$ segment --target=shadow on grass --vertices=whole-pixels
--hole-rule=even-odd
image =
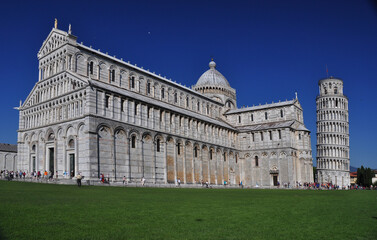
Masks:
[[[372,218],[377,220],[377,217],[373,216],[375,217],[372,217]]]
[[[8,239],[4,234],[1,228],[0,229],[0,239],[3,240],[7,240]]]
[[[194,220],[200,222],[204,220],[199,218]]]

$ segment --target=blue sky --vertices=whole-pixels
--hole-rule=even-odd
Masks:
[[[349,98],[351,165],[357,167],[361,165],[377,168],[377,97],[377,1],[234,1],[227,1],[15,1],[3,2],[0,11],[0,64],[2,88],[0,99],[1,116],[0,121],[0,142],[17,143],[18,112],[12,108],[19,105],[19,100],[25,100],[38,78],[37,52],[53,26],[54,18],[58,18],[58,28],[65,30],[72,24],[72,32],[86,45],[131,62],[188,86],[194,85],[202,73],[208,69],[208,63],[212,56],[217,64],[217,68],[237,91],[238,106],[249,106],[293,98],[297,90],[300,102],[304,109],[304,120],[307,128],[311,130],[313,157],[316,158],[316,111],[315,99],[318,93],[318,80],[326,76],[326,63],[330,74],[344,80],[344,94]]]

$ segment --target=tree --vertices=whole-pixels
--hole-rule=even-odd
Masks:
[[[359,167],[357,170],[357,179],[356,183],[361,186],[368,187],[371,185],[372,185],[373,171],[369,168],[364,168],[362,165],[360,169]]]

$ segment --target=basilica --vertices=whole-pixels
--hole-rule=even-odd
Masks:
[[[68,32],[58,29],[56,24],[38,51],[39,69],[39,77],[30,93],[19,109],[18,152],[17,169],[28,171],[47,171],[60,175],[67,171],[73,178],[80,172],[86,179],[97,181],[102,174],[112,181],[121,181],[124,177],[129,182],[139,182],[143,177],[148,184],[173,184],[179,180],[182,185],[206,182],[212,185],[237,184],[241,182],[247,187],[273,187],[282,184],[302,184],[306,182],[313,182],[313,170],[310,131],[304,126],[303,111],[297,97],[291,100],[250,107],[237,108],[236,91],[218,70],[214,61],[210,61],[208,70],[203,73],[192,88],[187,87],[152,72],[79,43],[76,36],[72,35],[70,26]]]

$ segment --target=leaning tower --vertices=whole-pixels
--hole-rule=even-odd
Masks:
[[[317,178],[319,183],[330,183],[344,187],[349,186],[350,182],[349,169],[350,165],[349,150],[349,131],[348,108],[348,99],[343,93],[343,80],[331,77],[319,81],[319,94],[316,99],[317,111]]]

